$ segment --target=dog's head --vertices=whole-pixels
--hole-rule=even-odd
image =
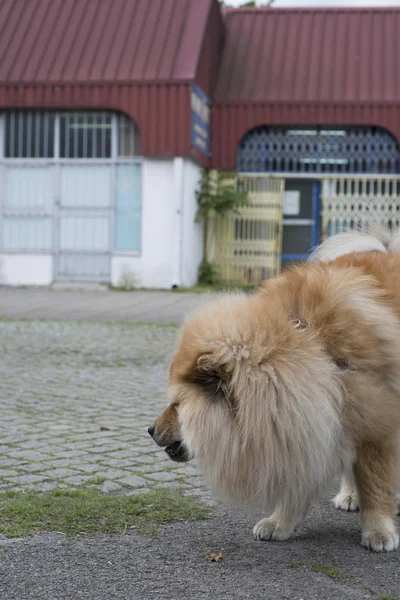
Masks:
[[[206,445],[210,448],[210,437],[217,439],[227,425],[224,420],[234,419],[236,404],[232,382],[235,361],[235,349],[231,348],[235,334],[232,318],[232,307],[246,306],[246,298],[235,297],[206,307],[195,313],[187,321],[183,329],[178,349],[170,365],[168,390],[170,405],[156,420],[148,431],[158,445],[164,447],[171,460],[185,462],[202,454],[201,448]],[[228,304],[231,309],[231,315],[227,314]],[[236,352],[240,354],[239,345]]]
[[[229,383],[229,376],[215,351],[204,352],[189,341],[192,336],[191,331],[186,331],[183,335],[181,344],[170,366],[169,383],[170,404],[147,431],[158,445],[164,448],[169,457],[176,462],[186,462],[192,459],[197,453],[191,443],[193,436],[192,428],[200,434],[206,425],[207,421],[216,418],[212,415],[219,410],[226,411],[234,410],[233,398]]]

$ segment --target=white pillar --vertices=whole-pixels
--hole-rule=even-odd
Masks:
[[[182,282],[182,251],[183,247],[184,197],[184,159],[180,157],[175,157],[173,163],[173,177],[174,215],[172,235],[173,237],[172,242],[173,246],[172,257],[172,287],[181,286]]]

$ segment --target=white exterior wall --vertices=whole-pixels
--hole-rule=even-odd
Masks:
[[[197,283],[198,267],[202,257],[202,226],[194,222],[197,206],[195,194],[202,169],[190,160],[177,158],[170,160],[143,159],[142,184],[142,220],[141,253],[112,253],[111,284],[116,287],[125,287],[169,289],[174,285],[181,286],[191,286]],[[49,254],[0,254],[0,285],[50,285],[53,281],[53,257]]]
[[[112,261],[112,285],[118,287],[122,286],[169,289],[173,286],[193,286],[197,281],[198,267],[202,257],[202,226],[194,222],[197,206],[195,194],[202,169],[188,159],[176,158],[172,160],[157,160],[147,159],[143,160],[142,217],[142,242],[140,255],[114,254]]]
[[[114,254],[112,260],[112,285],[117,287],[122,286],[125,278],[131,278],[135,283],[135,287],[170,289],[172,285],[172,261],[173,203],[173,160],[157,160],[145,159],[142,165],[142,213],[141,252],[137,255],[126,253]]]
[[[12,286],[30,285],[37,286],[50,285],[53,280],[53,259],[51,255],[47,254],[0,254],[0,284]]]
[[[185,160],[184,175],[184,205],[182,229],[183,230],[182,251],[182,261],[181,286],[192,286],[196,284],[198,280],[198,268],[203,256],[203,225],[195,222],[197,207],[196,191],[201,177],[202,169],[196,164],[189,160]]]
[[[130,289],[142,287],[142,264],[141,257],[137,256],[118,254],[119,255],[113,254],[111,261],[111,286],[116,287]]]
[[[143,181],[142,196],[142,233],[141,256],[141,287],[150,288],[171,288],[173,275],[172,270],[172,254],[173,250],[172,237],[174,230],[173,216],[174,200],[173,160],[153,160],[149,159],[144,161],[142,176]]]

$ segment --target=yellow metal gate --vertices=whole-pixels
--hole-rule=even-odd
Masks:
[[[398,227],[400,218],[400,176],[360,176],[356,177],[328,177],[322,181],[322,239],[335,234],[353,228],[363,227],[372,224],[378,224],[391,227]]]
[[[280,273],[281,261],[283,206],[284,180],[263,175],[250,175],[232,174],[232,183],[236,184],[238,190],[246,193],[248,197],[248,204],[241,208],[239,212],[221,217],[214,215],[209,221],[207,245],[209,260],[216,266],[221,282],[226,284],[245,285],[258,285],[262,280],[276,276]]]

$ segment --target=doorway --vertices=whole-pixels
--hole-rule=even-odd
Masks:
[[[309,254],[314,247],[318,245],[320,239],[321,223],[320,209],[321,201],[321,187],[319,181],[305,178],[297,179],[286,179],[283,206],[283,228],[282,251],[282,270],[298,261],[306,260]]]

